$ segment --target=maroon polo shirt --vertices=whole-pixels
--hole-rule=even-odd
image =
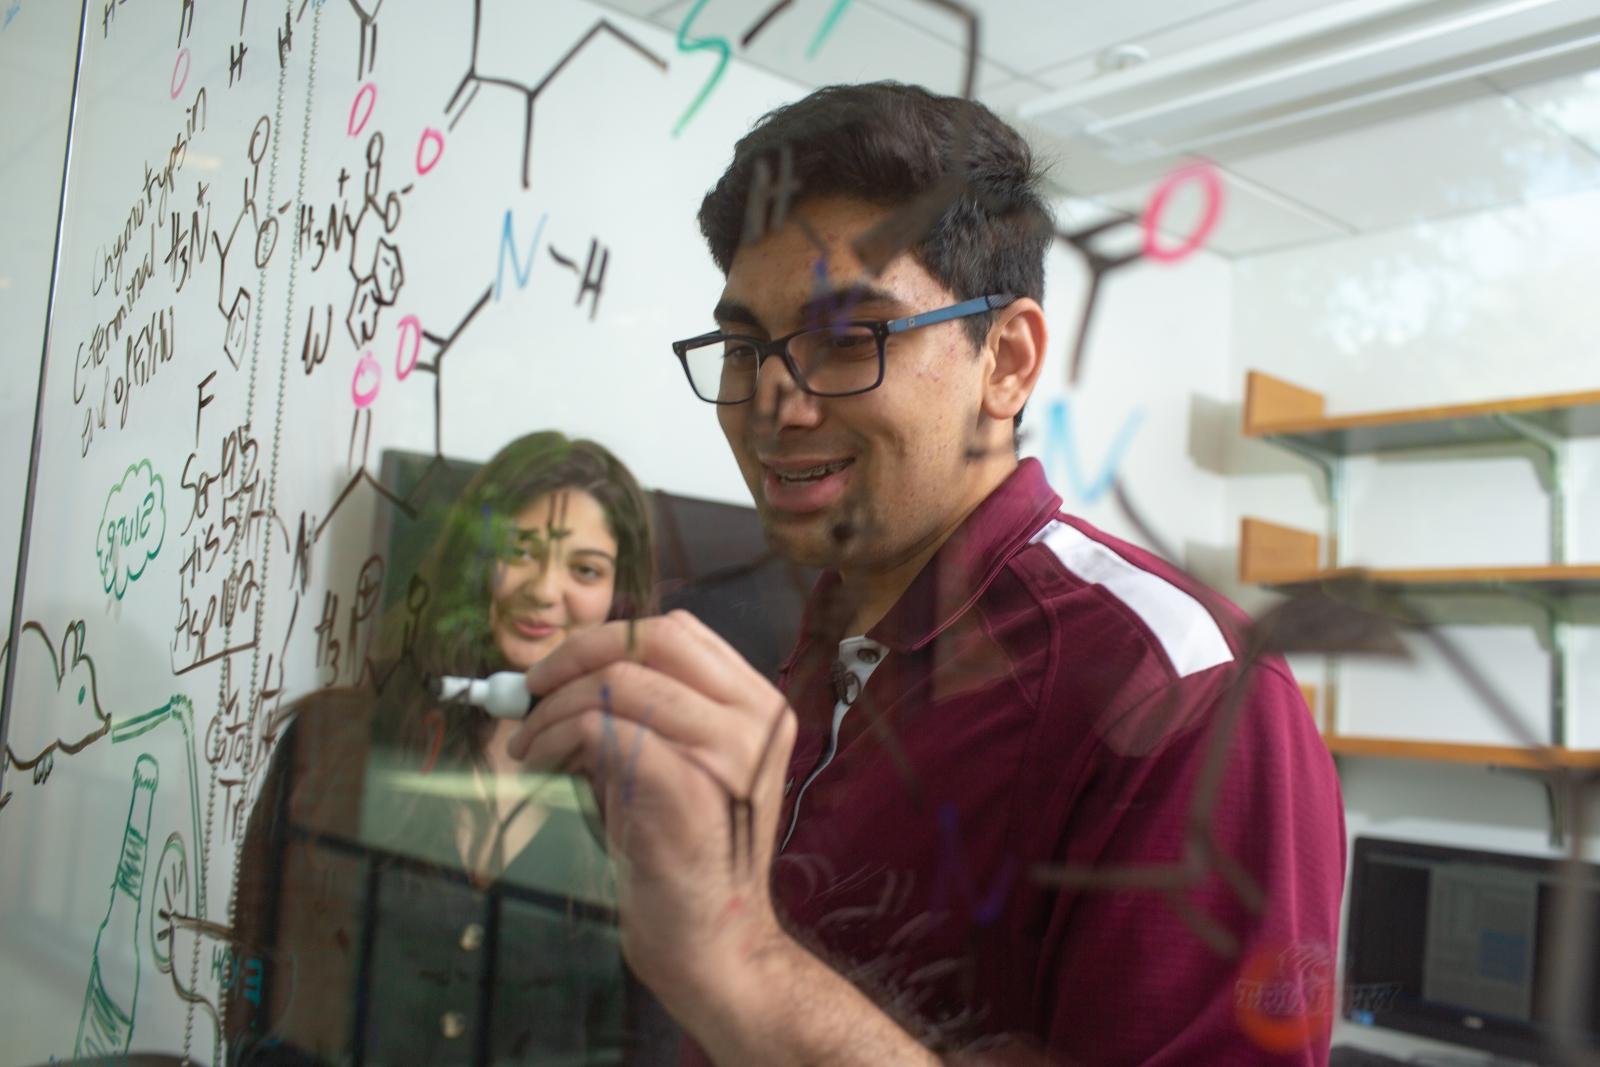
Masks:
[[[995,1059],[1098,1065],[1325,1064],[1335,1001],[1332,972],[1345,859],[1343,810],[1334,767],[1288,668],[1277,656],[1245,661],[1242,612],[1161,560],[1064,513],[1038,462],[1025,459],[939,550],[883,620],[862,636],[830,631],[840,580],[827,572],[813,591],[800,641],[780,680],[800,720],[771,884],[779,910],[792,932],[934,1049],[989,1048]]]

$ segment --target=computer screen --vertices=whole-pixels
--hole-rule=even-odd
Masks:
[[[1600,997],[1591,955],[1570,943],[1575,935],[1592,941],[1600,929],[1600,866],[1581,863],[1578,878],[1579,902],[1563,922],[1558,916],[1564,901],[1561,865],[1550,859],[1361,837],[1356,842],[1346,934],[1346,989],[1343,1016],[1356,1024],[1391,1028],[1522,1059],[1544,1061],[1562,1033],[1585,1049],[1600,1048]],[[1551,993],[1556,989],[1577,989],[1576,1026],[1561,1030],[1562,1008]],[[1572,985],[1559,980],[1560,969],[1571,964],[1581,968]]]

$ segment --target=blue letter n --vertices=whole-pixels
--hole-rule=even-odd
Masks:
[[[526,286],[529,280],[548,213],[542,215],[537,225],[525,267],[517,253],[513,223],[513,213],[509,208],[505,213],[497,263],[496,278],[494,288],[494,299],[497,303],[501,298],[504,273],[508,258],[519,290]]]

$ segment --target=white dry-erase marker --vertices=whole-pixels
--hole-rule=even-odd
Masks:
[[[459,700],[481,708],[494,717],[504,719],[521,719],[531,711],[539,698],[528,691],[524,673],[516,671],[501,671],[482,679],[441,675],[436,686],[437,696],[442,700]]]

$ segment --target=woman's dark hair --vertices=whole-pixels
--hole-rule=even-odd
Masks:
[[[490,589],[498,564],[515,531],[514,517],[536,499],[561,490],[585,491],[599,503],[618,548],[611,618],[636,618],[655,612],[656,569],[650,505],[632,474],[609,450],[590,440],[570,439],[555,430],[527,434],[509,443],[479,469],[444,516],[439,534],[411,582],[411,593],[387,612],[378,632],[379,663],[405,668],[406,679],[379,695],[376,733],[383,739],[424,756],[429,766],[478,766],[494,721],[482,709],[462,707],[440,717],[429,683],[441,675],[480,677],[508,667],[495,641],[489,622]]]
[[[1050,210],[1039,191],[1042,175],[1024,138],[985,106],[966,99],[936,95],[920,87],[890,82],[825,87],[767,114],[735,147],[733,162],[702,202],[698,220],[715,262],[726,275],[744,233],[747,205],[759,167],[772,173],[786,145],[798,187],[794,201],[838,195],[889,207],[900,207],[933,190],[952,172],[965,178],[963,190],[910,248],[927,272],[962,300],[999,292],[1043,300],[1045,255],[1055,230]],[[964,320],[975,345],[982,345],[992,323],[992,313]]]

